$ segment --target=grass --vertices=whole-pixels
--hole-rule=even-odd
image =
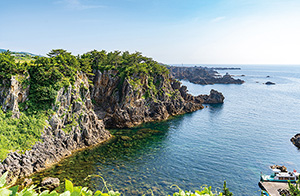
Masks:
[[[17,150],[24,151],[30,149],[35,142],[40,140],[41,133],[45,124],[46,117],[42,114],[32,115],[27,115],[21,112],[20,118],[12,118],[11,112],[5,113],[0,109],[0,159],[5,159],[8,153]]]

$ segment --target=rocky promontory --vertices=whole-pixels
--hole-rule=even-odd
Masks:
[[[169,68],[171,76],[177,79],[182,80],[187,80],[192,83],[204,85],[213,84],[240,84],[244,83],[244,81],[240,79],[234,79],[230,74],[226,73],[226,74],[222,76],[216,71],[212,68],[202,67],[182,67],[170,66]]]
[[[179,81],[171,77],[167,68],[148,58],[143,56],[139,53],[130,54],[126,51],[121,55],[118,51],[106,54],[105,51],[93,51],[83,55],[79,59],[64,50],[58,49],[50,52],[48,57],[39,57],[30,64],[15,64],[13,57],[8,53],[0,55],[0,58],[10,58],[10,64],[1,64],[0,75],[2,82],[0,86],[0,101],[2,108],[1,118],[20,118],[40,114],[46,118],[43,130],[38,129],[38,133],[34,132],[23,133],[18,140],[23,140],[27,135],[34,134],[36,143],[28,149],[19,145],[14,148],[22,151],[13,151],[12,147],[4,149],[10,152],[0,164],[0,174],[9,171],[9,180],[27,177],[34,173],[42,170],[60,161],[74,152],[109,140],[113,136],[104,128],[119,128],[132,127],[147,122],[164,120],[172,116],[195,111],[203,108],[203,104],[223,103],[224,97],[221,93],[215,90],[211,90],[209,95],[203,95],[193,96],[188,93],[187,87],[182,85]],[[12,115],[8,117],[3,114],[12,112]],[[15,69],[8,69],[3,66],[11,66]],[[7,140],[11,138],[0,135]]]
[[[120,83],[122,79],[118,76],[118,71],[115,70],[105,71],[103,73],[98,70],[95,74],[94,80],[94,85],[92,89],[92,98],[95,104],[95,111],[99,118],[104,120],[105,126],[108,128],[115,128],[132,127],[145,122],[164,120],[171,116],[192,112],[203,108],[202,103],[223,103],[224,98],[222,94],[214,90],[211,91],[210,95],[205,95],[193,96],[189,94],[186,86],[182,86],[180,82],[175,79],[170,78],[168,75],[158,75],[153,78],[153,83],[157,85],[153,89],[148,85],[149,81],[149,77],[145,75],[131,77],[138,77],[138,81],[133,83],[131,79],[125,79],[121,86]]]

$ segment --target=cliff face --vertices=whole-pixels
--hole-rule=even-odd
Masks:
[[[24,177],[41,170],[59,161],[67,156],[71,155],[73,151],[79,150],[108,140],[111,136],[109,132],[104,127],[103,121],[98,119],[97,115],[94,112],[90,97],[89,86],[87,77],[83,74],[78,74],[74,85],[67,88],[63,88],[59,90],[54,108],[55,113],[51,116],[49,122],[47,122],[42,135],[42,142],[37,142],[32,148],[32,150],[27,151],[23,154],[17,152],[9,153],[7,157],[0,165],[0,173],[4,173],[6,171],[10,171],[10,180],[13,177]]]
[[[187,92],[187,86],[182,86],[180,82],[165,75],[158,75],[151,78],[146,75],[135,75],[128,79],[123,80],[117,75],[119,71],[111,70],[102,72],[96,70],[93,79],[93,85],[89,84],[87,76],[82,73],[78,73],[74,84],[59,90],[56,98],[56,102],[52,109],[55,111],[49,118],[41,136],[42,142],[37,142],[32,148],[23,154],[17,152],[9,153],[7,157],[0,165],[0,174],[10,170],[10,180],[14,177],[22,178],[30,175],[60,161],[67,156],[71,155],[73,151],[79,150],[108,140],[112,135],[103,127],[114,128],[132,127],[145,122],[164,120],[171,116],[195,111],[203,108],[203,103],[222,103],[224,99],[223,95],[216,91],[212,90],[210,95],[205,95],[193,96]],[[4,108],[14,110],[17,118],[18,112],[18,102],[24,102],[28,96],[28,89],[23,89],[14,77],[10,87],[1,88],[1,102]]]
[[[13,114],[12,118],[13,117],[19,118],[19,110],[18,103],[23,102],[27,99],[29,92],[29,86],[25,87],[21,85],[17,78],[25,77],[20,75],[18,76],[12,76],[10,80],[11,81],[3,80],[0,89],[0,103],[4,112],[11,110]]]
[[[170,74],[175,78],[181,80],[187,80],[192,83],[204,85],[211,84],[240,84],[244,83],[244,81],[239,79],[235,79],[228,74],[227,74],[223,76],[218,75],[218,72],[214,71],[212,68],[194,67],[173,67],[173,66],[169,68],[170,70]]]
[[[217,92],[220,96],[212,102],[206,96],[202,95],[195,97],[187,93],[187,89],[185,86],[181,86],[181,83],[176,80],[163,75],[157,75],[153,80],[154,87],[149,86],[149,77],[145,75],[143,76],[131,76],[136,79],[134,80],[125,79],[122,84],[121,78],[117,76],[118,72],[116,71],[105,71],[102,73],[97,70],[93,81],[94,85],[92,89],[91,96],[95,104],[95,111],[99,118],[103,119],[106,127],[111,128],[115,128],[132,127],[140,124],[146,122],[162,120],[166,119],[170,116],[192,112],[203,108],[202,103],[223,103],[224,98],[222,94]]]

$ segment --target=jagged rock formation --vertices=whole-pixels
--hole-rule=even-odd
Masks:
[[[215,71],[211,68],[197,67],[179,67],[171,66],[170,68],[169,66],[170,74],[175,78],[181,80],[187,80],[192,83],[204,85],[211,84],[240,84],[244,83],[244,81],[239,79],[235,79],[228,74],[228,73],[223,76],[221,76]]]
[[[31,149],[23,154],[16,152],[9,153],[7,157],[0,165],[0,174],[10,170],[10,181],[14,177],[22,178],[44,169],[70,155],[75,151],[81,149],[107,141],[111,136],[109,132],[104,129],[104,122],[106,127],[131,127],[146,122],[161,120],[166,119],[171,116],[195,111],[203,108],[203,103],[223,103],[224,98],[222,94],[212,89],[209,95],[205,95],[193,96],[187,92],[187,86],[182,86],[180,82],[171,78],[167,75],[158,75],[153,78],[153,84],[156,84],[155,88],[148,85],[150,79],[147,75],[141,76],[136,75],[131,77],[139,80],[131,80],[127,78],[124,81],[117,75],[119,71],[113,70],[101,72],[96,70],[93,78],[93,85],[89,84],[87,76],[83,73],[78,73],[74,84],[59,90],[56,99],[56,103],[52,108],[55,112],[47,121],[41,138],[42,142],[37,142]],[[15,108],[18,112],[18,102],[24,101],[28,95],[28,89],[23,90],[18,83],[12,82],[8,95],[1,91],[1,100],[7,100],[8,108]],[[11,96],[13,98],[8,98],[3,95]],[[18,96],[21,92],[23,97]]]
[[[148,85],[149,76],[140,76],[138,82],[133,82],[127,79],[126,78],[122,84],[121,78],[117,76],[118,72],[119,71],[113,70],[102,72],[96,71],[94,79],[94,86],[92,92],[92,98],[95,102],[95,111],[99,118],[103,119],[106,127],[112,128],[115,127],[119,128],[128,127],[132,127],[145,122],[155,121],[167,119],[170,116],[196,111],[203,108],[202,103],[223,103],[224,98],[222,94],[212,90],[212,95],[202,95],[195,97],[187,93],[187,88],[178,81],[170,78],[168,76],[158,75],[153,79],[153,83],[157,85],[158,92],[154,93]]]
[[[2,83],[0,89],[0,103],[4,112],[11,110],[13,114],[12,118],[13,117],[19,118],[20,112],[19,114],[19,110],[18,103],[23,102],[27,99],[29,92],[29,86],[25,87],[18,81],[18,77],[20,78],[25,76],[12,76],[10,80],[11,81],[2,80]]]
[[[300,133],[297,134],[293,137],[289,140],[297,147],[300,148]]]
[[[71,84],[67,89],[63,88],[59,91],[56,101],[57,105],[53,108],[56,112],[50,119],[50,120],[45,127],[42,136],[42,142],[37,142],[32,148],[32,150],[27,151],[23,154],[17,152],[9,153],[7,157],[0,165],[0,173],[4,173],[6,171],[10,171],[10,180],[14,177],[18,177],[20,178],[28,176],[58,162],[64,158],[70,155],[75,151],[81,149],[107,141],[111,136],[109,132],[104,129],[103,121],[98,119],[97,115],[93,112],[93,107],[91,103],[88,80],[85,74],[78,74],[77,79],[72,88]]]
[[[282,166],[278,165],[273,165],[269,167],[272,169],[278,169],[282,172],[287,172],[287,168],[283,165]]]

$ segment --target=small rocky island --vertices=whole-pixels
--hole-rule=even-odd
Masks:
[[[298,148],[300,148],[300,133],[297,134],[290,139],[291,142]]]
[[[239,79],[234,79],[231,75],[227,73],[223,76],[221,76],[218,72],[213,69],[215,68],[200,67],[194,66],[196,67],[183,67],[171,66],[170,68],[169,66],[170,74],[175,78],[181,80],[187,80],[192,83],[204,85],[213,84],[243,84],[244,82],[243,80]]]

